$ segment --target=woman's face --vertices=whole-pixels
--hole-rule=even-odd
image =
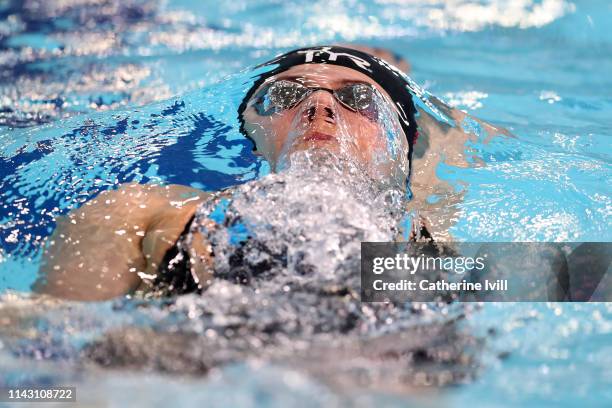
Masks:
[[[394,106],[390,98],[382,88],[366,75],[345,67],[322,64],[299,65],[270,78],[257,89],[248,103],[244,115],[245,129],[256,144],[256,151],[270,163],[272,170],[276,171],[289,163],[292,154],[299,151],[323,149],[339,155],[349,157],[374,173],[387,177],[399,178],[404,183],[407,172],[407,159],[408,145],[400,126]],[[376,115],[364,114],[364,110],[355,111],[341,102],[330,92],[323,90],[311,92],[297,104],[285,109],[277,109],[272,113],[262,113],[262,109],[256,105],[262,103],[262,97],[270,85],[281,80],[296,82],[310,88],[323,88],[337,90],[351,84],[363,84],[374,87],[378,92],[372,103],[376,104]]]

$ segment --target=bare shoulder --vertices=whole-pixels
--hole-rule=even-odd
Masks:
[[[183,231],[187,228],[187,224],[194,215],[199,205],[211,197],[211,193],[180,185],[170,185],[162,187],[146,187],[146,200],[140,205],[146,206],[150,213],[146,234],[142,244],[142,250],[146,260],[146,274],[155,274],[165,254],[176,242]]]
[[[199,204],[208,197],[208,193],[185,186],[173,185],[166,186],[130,183],[122,185],[117,189],[103,192],[80,207],[57,219],[56,229],[48,240],[44,251],[38,280],[33,286],[33,290],[59,297],[84,300],[96,300],[107,299],[131,292],[140,284],[142,272],[155,267],[166,251],[177,239]]]
[[[195,201],[210,194],[187,186],[174,184],[167,185],[128,183],[120,185],[118,189],[101,192],[96,199],[88,202],[87,205],[95,204],[101,200],[111,200],[112,203],[136,204],[137,203],[145,205],[148,204],[155,206],[164,205],[172,205],[178,208],[190,202]],[[149,207],[138,207],[144,209]],[[103,201],[107,204],[109,202]]]
[[[488,143],[496,137],[512,137],[511,133],[502,127],[491,124],[458,109],[453,108],[434,96],[430,96],[429,100],[436,109],[450,121],[446,122],[427,110],[417,107],[418,114],[416,118],[419,130],[419,135],[414,146],[412,161],[411,189],[415,197],[409,204],[410,211],[418,209],[421,214],[427,214],[428,221],[433,227],[430,231],[436,241],[452,241],[450,231],[459,216],[460,205],[464,198],[465,190],[458,190],[446,180],[439,177],[439,163],[458,168],[465,168],[486,165],[468,147],[470,143]],[[432,196],[438,197],[432,203],[428,198]],[[473,132],[471,128],[478,129],[478,134]]]

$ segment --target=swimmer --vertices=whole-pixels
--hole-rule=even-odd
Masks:
[[[443,157],[460,166],[466,134],[440,122],[425,112],[416,108],[405,77],[391,64],[371,54],[371,49],[331,46],[300,49],[282,55],[262,65],[272,68],[257,79],[246,95],[238,110],[242,133],[253,141],[255,152],[268,162],[273,172],[283,172],[302,151],[327,153],[346,158],[369,177],[394,186],[414,196],[410,204],[415,208],[427,206],[425,196],[443,191],[442,183],[435,177],[435,161]],[[191,225],[205,226],[212,221],[198,216],[198,209],[223,195],[200,191],[186,186],[126,184],[116,190],[103,192],[77,209],[57,219],[57,226],[44,251],[39,278],[33,286],[33,291],[74,300],[104,300],[136,292],[152,282],[169,287],[168,295],[204,290],[214,275],[213,251],[205,236]],[[453,110],[434,99],[441,111],[459,123],[466,117],[465,113]],[[419,224],[415,228],[427,238],[432,236],[427,228]],[[431,222],[442,231],[448,220]],[[185,242],[186,233],[191,231],[187,250]],[[486,130],[496,130],[482,122]],[[435,205],[453,207],[445,202]]]

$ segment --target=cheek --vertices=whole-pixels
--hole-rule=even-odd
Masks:
[[[375,151],[386,150],[386,141],[383,133],[379,126],[370,122],[359,121],[359,126],[353,128],[352,131],[355,136],[357,147],[366,160],[370,159]]]
[[[257,151],[264,155],[268,159],[273,159],[275,158],[285,142],[291,122],[287,115],[278,114],[271,116],[261,116],[254,114],[248,114],[249,121],[245,124],[245,128],[248,133],[255,142]]]
[[[269,144],[274,151],[274,154],[277,155],[281,150],[287,139],[287,136],[290,128],[291,122],[288,115],[281,114],[277,114],[270,117],[266,129],[266,133]]]

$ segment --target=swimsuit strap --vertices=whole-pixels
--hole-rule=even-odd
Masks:
[[[203,210],[206,208],[214,208],[218,207],[222,200],[227,197],[229,193],[229,188],[212,194],[208,201],[203,202],[186,224],[182,232],[172,247],[167,250],[158,269],[158,273],[152,284],[155,295],[160,296],[172,296],[190,293],[201,293],[203,288],[193,270],[190,255],[192,237],[191,233],[197,231],[203,216],[208,216],[211,212]]]
[[[188,253],[182,244],[185,240],[190,230],[195,217],[194,214],[186,224],[181,234],[173,246],[168,250],[164,256],[153,284],[154,290],[158,295],[172,296],[187,293],[197,292],[199,289],[198,285],[192,275],[190,265],[190,259]]]
[[[435,242],[429,230],[424,222],[418,217],[411,231],[409,240],[413,242]]]

